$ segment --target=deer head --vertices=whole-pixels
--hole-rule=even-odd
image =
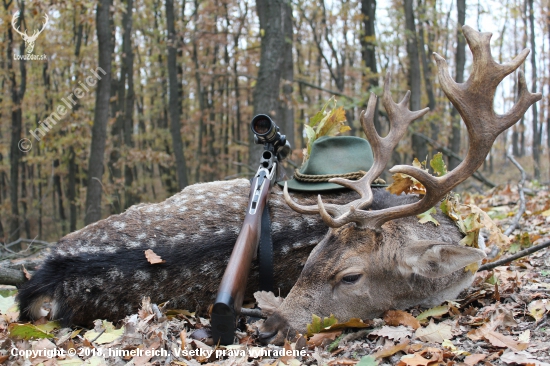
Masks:
[[[439,202],[447,193],[474,173],[483,162],[497,136],[518,121],[528,108],[542,97],[540,93],[533,94],[528,91],[523,73],[519,71],[519,99],[508,113],[501,115],[494,113],[493,102],[495,91],[500,82],[522,64],[530,51],[526,48],[508,64],[498,64],[493,60],[490,49],[491,33],[480,33],[468,26],[463,26],[463,33],[473,54],[473,69],[466,83],[457,83],[450,77],[446,60],[434,52],[441,87],[460,114],[468,129],[469,149],[465,160],[452,171],[441,177],[436,177],[421,169],[411,166],[397,165],[389,172],[408,174],[422,183],[427,193],[420,199],[405,199],[403,204],[376,210],[368,210],[374,200],[371,184],[383,171],[394,148],[405,133],[411,122],[427,113],[428,108],[413,112],[407,108],[410,92],[397,104],[390,96],[390,74],[386,74],[383,101],[391,126],[389,134],[383,138],[378,135],[373,122],[377,97],[371,93],[366,112],[361,113],[361,122],[367,138],[373,149],[374,165],[362,178],[356,181],[338,178],[330,180],[359,193],[360,198],[346,205],[324,204],[320,196],[316,206],[302,206],[293,201],[286,186],[284,192],[285,200],[292,209],[304,214],[319,214],[331,230],[311,253],[297,282],[282,304],[260,329],[262,340],[278,343],[297,332],[303,333],[313,314],[324,317],[334,314],[339,321],[346,321],[353,317],[370,318],[381,315],[385,310],[405,308],[417,305],[431,306],[456,297],[460,291],[471,284],[474,273],[463,269],[466,265],[482,260],[486,255],[480,250],[458,245],[458,239],[452,237],[453,228],[440,228],[436,231],[433,227],[418,224],[415,215],[425,212]]]
[[[25,43],[25,51],[27,54],[31,54],[34,48],[35,42],[38,36],[45,28],[47,24],[49,19],[47,14],[44,15],[45,22],[44,22],[42,27],[39,31],[35,30],[32,36],[27,35],[27,31],[23,32],[19,31],[19,26],[16,27],[16,21],[20,16],[20,12],[18,12],[13,15],[12,20],[12,26],[15,31],[22,36]]]

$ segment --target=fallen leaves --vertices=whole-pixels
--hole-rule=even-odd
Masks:
[[[47,331],[41,329],[37,326],[29,323],[25,324],[11,323],[8,328],[9,330],[9,336],[16,339],[23,339],[27,340],[32,339],[48,338],[52,338],[55,336]]]
[[[433,318],[427,327],[417,329],[414,336],[425,342],[438,343],[442,343],[444,340],[452,338],[452,326],[448,324],[442,323],[434,323]]]
[[[496,328],[503,324],[505,318],[504,314],[501,313],[489,322],[485,324],[479,328],[471,331],[467,333],[467,337],[475,341],[479,340],[484,339],[496,347],[509,348],[518,351],[525,350],[529,345],[528,343],[524,343],[519,341],[515,341],[512,337],[504,335],[495,330]]]
[[[370,333],[374,335],[394,340],[399,341],[412,336],[412,332],[408,328],[403,326],[393,327],[387,326],[383,326],[383,327]]]
[[[429,309],[423,312],[416,317],[417,320],[421,322],[426,320],[430,317],[439,317],[445,315],[449,312],[449,307],[446,305],[440,305],[442,306],[437,306]]]
[[[387,325],[393,326],[402,325],[409,326],[415,330],[419,328],[420,324],[419,320],[415,318],[407,312],[398,310],[389,310],[384,313],[383,318]]]
[[[541,300],[536,300],[532,302],[528,305],[528,311],[529,313],[537,322],[541,320],[550,310],[550,301],[547,299],[543,299]]]
[[[89,331],[84,334],[84,338],[91,342],[98,344],[104,344],[113,342],[119,338],[124,334],[124,327],[120,328],[121,329],[116,329],[112,323],[104,320],[99,330],[94,329]]]
[[[284,299],[282,297],[278,297],[273,294],[273,292],[262,291],[258,291],[253,294],[258,304],[258,306],[262,311],[262,313],[268,316],[273,314],[277,308],[281,305]]]

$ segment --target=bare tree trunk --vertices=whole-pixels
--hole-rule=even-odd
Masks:
[[[18,88],[17,81],[13,63],[13,47],[14,45],[12,27],[8,27],[7,52],[7,65],[9,76],[12,103],[11,112],[11,133],[10,156],[10,192],[11,214],[9,229],[6,241],[9,242],[11,238],[18,238],[21,234],[19,216],[19,196],[18,192],[19,182],[19,168],[21,163],[22,153],[18,145],[21,138],[22,126],[22,112],[21,105],[26,89],[26,62],[22,61],[18,62],[20,66],[21,80]],[[19,24],[23,23],[24,19],[24,1],[21,2]],[[4,7],[7,12],[11,2],[8,3],[4,0]],[[24,54],[24,43],[21,43],[20,50],[20,54]],[[22,248],[18,245],[11,249],[18,250]]]
[[[459,28],[457,31],[457,42],[455,78],[457,83],[461,83],[464,81],[465,49],[466,43],[461,28],[464,24],[465,20],[466,0],[457,0],[457,7]],[[461,119],[456,109],[453,107],[451,111],[451,119],[452,127],[449,148],[450,150],[460,156],[461,136]],[[449,170],[453,169],[460,164],[460,160],[453,157],[449,157]]]
[[[428,60],[428,56],[432,54],[432,50],[429,43],[428,43],[426,52],[426,45],[424,40],[425,36],[424,24],[425,20],[425,10],[426,4],[421,4],[420,0],[419,1],[419,9],[421,18],[419,21],[419,37],[420,54],[422,62],[422,67],[426,91],[428,98],[428,106],[432,112],[436,107],[436,101],[433,89],[433,85],[431,65],[432,65]],[[437,141],[439,133],[439,125],[433,119],[430,124],[431,136],[432,139]],[[430,33],[428,36],[428,40],[430,40],[434,37]]]
[[[361,51],[362,59],[367,69],[368,76],[365,81],[368,85],[369,89],[375,88],[379,86],[378,73],[376,55],[376,36],[375,32],[376,0],[361,0],[361,6],[363,33],[361,39]],[[378,109],[380,104],[377,104],[374,119],[374,124],[377,131],[381,134],[382,132],[382,128],[380,123]],[[367,76],[365,72],[363,72],[363,78]],[[366,110],[366,104],[362,107]]]
[[[99,53],[98,58],[98,69],[100,77],[97,88],[94,120],[94,124],[92,128],[92,137],[90,155],[88,167],[88,185],[87,190],[85,223],[88,224],[101,220],[102,179],[103,173],[104,154],[106,141],[106,130],[109,117],[109,103],[111,88],[111,67],[112,59],[110,11],[112,0],[99,0],[96,12],[96,27]]]
[[[415,16],[413,6],[413,0],[404,0],[405,16],[407,35],[407,51],[409,60],[408,81],[411,92],[410,105],[410,110],[415,111],[421,109],[421,75],[418,42],[415,21]],[[423,139],[413,134],[412,137],[412,148],[415,156],[421,161],[425,160],[428,153],[427,145]]]
[[[177,79],[177,50],[178,41],[176,36],[174,16],[174,7],[173,0],[166,0],[166,9],[168,40],[168,56],[167,60],[169,79],[169,104],[170,126],[170,131],[172,138],[172,142],[174,153],[176,160],[176,168],[178,180],[178,187],[180,191],[188,185],[186,161],[185,161],[183,141],[181,135],[181,123],[180,119],[181,105],[182,101],[178,98],[178,84],[183,81]]]
[[[284,10],[283,29],[284,37],[282,73],[281,75],[283,80],[282,93],[279,109],[278,120],[280,124],[281,132],[286,135],[287,141],[289,141],[292,147],[295,147],[295,125],[294,121],[293,94],[294,71],[293,54],[293,24],[291,3],[288,1],[283,4]]]
[[[534,179],[540,180],[541,175],[540,170],[541,137],[542,132],[539,128],[538,117],[538,109],[536,103],[531,106],[532,114],[532,130],[533,136],[532,145],[534,165]],[[533,0],[528,0],[529,8],[530,37],[531,51],[532,84],[531,89],[535,91],[537,90],[537,74],[536,49],[534,23],[534,17]]]
[[[277,120],[280,116],[276,115],[279,105],[279,99],[280,83],[284,61],[285,49],[285,21],[290,18],[286,16],[287,7],[286,0],[256,0],[256,7],[260,22],[260,28],[264,31],[261,43],[261,48],[260,65],[256,84],[253,97],[254,115],[262,113],[270,115]],[[250,131],[249,148],[249,166],[256,168],[258,164],[262,146],[253,143],[252,134]]]
[[[67,220],[64,209],[63,195],[62,191],[60,174],[58,172],[54,174],[54,184],[55,194],[57,195],[58,209],[59,216],[61,223],[62,235],[67,234],[66,219]],[[59,168],[60,164],[59,159],[54,159],[54,168]]]
[[[134,147],[132,136],[133,134],[133,115],[135,99],[134,82],[133,76],[134,68],[134,57],[132,43],[132,26],[133,0],[127,0],[126,12],[123,17],[124,36],[123,41],[123,56],[122,60],[126,74],[127,86],[127,90],[124,101],[123,128],[123,137],[124,145],[128,148]],[[132,168],[127,161],[124,168],[125,182],[125,191],[124,208],[128,208],[137,202],[137,197],[132,186],[134,178]]]

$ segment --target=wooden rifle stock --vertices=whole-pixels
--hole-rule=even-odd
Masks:
[[[236,326],[236,319],[241,310],[252,260],[255,258],[261,233],[261,218],[271,190],[275,165],[270,172],[261,166],[252,182],[249,202],[244,222],[234,247],[219,287],[215,303],[212,308],[211,317],[211,328],[214,342],[225,345],[233,343]]]

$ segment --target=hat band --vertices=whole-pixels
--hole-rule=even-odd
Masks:
[[[330,179],[335,178],[343,178],[353,180],[357,180],[363,177],[366,173],[365,171],[361,171],[341,174],[312,175],[300,173],[298,169],[296,169],[294,175],[295,179],[300,182],[310,183],[314,183],[329,182]]]

